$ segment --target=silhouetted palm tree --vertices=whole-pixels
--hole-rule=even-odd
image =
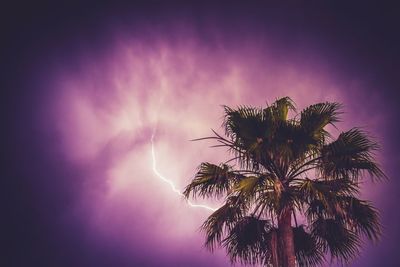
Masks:
[[[235,109],[225,107],[224,125],[226,138],[213,131],[214,136],[200,139],[214,139],[218,142],[216,146],[227,147],[234,156],[227,162],[217,165],[206,162],[201,163],[193,181],[185,188],[184,197],[224,197],[225,204],[209,216],[202,226],[206,237],[205,246],[212,251],[219,245],[225,248],[232,262],[290,267],[297,266],[317,266],[326,261],[328,255],[333,260],[347,262],[359,254],[363,236],[373,241],[380,237],[379,212],[367,201],[359,199],[359,186],[363,177],[368,174],[376,180],[385,176],[374,158],[374,151],[378,149],[378,144],[360,129],[356,128],[343,132],[334,140],[325,127],[339,121],[341,104],[335,103],[319,103],[306,108],[292,118],[288,118],[288,111],[296,112],[291,98],[285,97],[264,108],[257,108],[242,106]],[[297,223],[296,216],[306,223],[302,225]]]

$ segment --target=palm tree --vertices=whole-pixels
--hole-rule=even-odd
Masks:
[[[368,201],[359,199],[359,187],[363,177],[369,176],[376,180],[386,177],[376,161],[374,153],[380,146],[358,127],[341,133],[335,140],[325,128],[339,121],[341,105],[337,103],[320,103],[309,106],[293,117],[288,119],[289,111],[296,113],[294,102],[287,96],[264,108],[241,106],[236,109],[224,106],[225,114],[223,123],[225,137],[213,131],[213,136],[196,140],[211,139],[217,141],[216,147],[226,147],[233,157],[227,161],[218,165],[207,162],[201,163],[195,176],[183,193],[186,198],[197,196],[223,198],[225,203],[207,218],[200,229],[205,233],[205,247],[212,251],[218,247],[224,247],[232,262],[240,262],[244,264],[258,264],[277,267],[310,266],[319,266],[329,259],[343,263],[347,263],[359,254],[364,237],[372,241],[378,240],[381,234],[378,211]],[[305,224],[298,224],[300,220]]]

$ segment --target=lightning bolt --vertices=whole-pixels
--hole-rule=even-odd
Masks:
[[[157,163],[156,159],[154,143],[154,139],[155,133],[153,133],[151,137],[151,146],[152,164],[152,168],[155,175],[164,182],[168,184],[174,193],[175,193],[180,196],[184,196],[176,187],[173,182],[162,175],[157,169]],[[193,207],[194,208],[201,208],[206,209],[212,211],[216,211],[217,209],[210,207],[206,205],[199,204],[195,204],[188,200],[187,202],[189,206]]]

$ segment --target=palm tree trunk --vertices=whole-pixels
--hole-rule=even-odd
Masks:
[[[279,262],[278,245],[278,236],[277,231],[273,231],[272,234],[271,246],[272,258],[272,266],[275,267],[279,267]]]
[[[280,260],[280,265],[283,267],[295,267],[295,254],[294,243],[293,230],[291,224],[291,217],[292,211],[289,207],[278,217],[278,221],[279,237],[278,235],[279,242],[279,246],[280,254],[279,252]]]

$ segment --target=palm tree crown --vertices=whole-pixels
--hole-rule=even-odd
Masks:
[[[287,96],[264,108],[257,108],[242,106],[235,109],[225,106],[225,115],[223,123],[225,137],[213,131],[214,136],[203,138],[217,141],[216,147],[226,147],[233,157],[224,163],[216,164],[205,162],[201,163],[194,178],[184,191],[185,197],[215,197],[224,199],[224,204],[207,218],[201,227],[206,237],[205,246],[212,251],[219,246],[225,248],[232,262],[240,262],[246,264],[259,264],[269,266],[319,266],[328,258],[342,262],[347,262],[359,254],[363,236],[373,241],[378,240],[381,234],[378,211],[367,201],[359,199],[359,186],[363,177],[368,175],[377,180],[385,176],[374,157],[374,153],[380,146],[358,127],[341,133],[335,140],[325,128],[339,121],[341,105],[337,103],[320,103],[312,105],[297,113],[293,101]],[[288,118],[289,111],[296,113],[294,117]],[[301,225],[297,223],[296,216],[305,223]]]

